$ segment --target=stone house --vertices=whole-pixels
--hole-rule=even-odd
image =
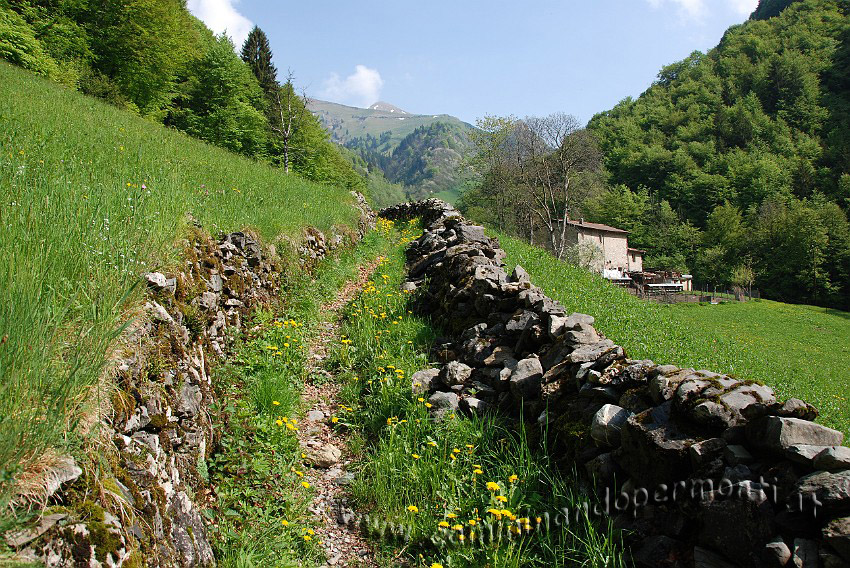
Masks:
[[[618,271],[622,273],[643,271],[643,255],[645,251],[628,247],[628,231],[602,224],[587,222],[583,219],[567,221],[566,241],[571,245],[579,245],[588,243],[599,248],[602,253],[593,267],[600,272],[607,271]]]

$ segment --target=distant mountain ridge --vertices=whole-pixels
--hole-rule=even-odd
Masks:
[[[365,109],[310,98],[308,107],[331,135],[333,141],[349,149],[365,161],[370,169],[379,169],[390,182],[403,185],[407,197],[418,198],[439,193],[443,197],[451,200],[459,194],[463,181],[459,166],[474,148],[468,135],[475,127],[457,118],[444,114],[425,115],[413,114],[387,102],[379,101]]]

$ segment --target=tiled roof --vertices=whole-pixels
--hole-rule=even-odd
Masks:
[[[597,223],[585,222],[578,220],[571,220],[567,223],[573,226],[606,232],[625,234],[629,233],[628,231],[620,229],[606,225]]]

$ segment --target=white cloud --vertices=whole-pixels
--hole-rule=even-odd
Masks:
[[[748,16],[758,7],[759,0],[728,0],[728,2],[735,12],[743,16]]]
[[[355,72],[343,79],[336,73],[332,73],[329,78],[324,81],[320,97],[335,102],[357,106],[366,107],[380,100],[380,93],[384,83],[378,70],[369,68],[364,65],[356,65]]]
[[[233,41],[238,50],[255,24],[240,13],[234,6],[240,0],[188,0],[187,7],[193,14],[201,20],[216,34],[226,31]]]

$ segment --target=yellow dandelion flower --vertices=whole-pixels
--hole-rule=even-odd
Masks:
[[[442,521],[437,525],[442,528],[447,528],[450,526],[448,522],[446,521]]]
[[[413,513],[418,513],[419,510],[417,506],[413,505],[409,505],[407,508],[407,510]]]
[[[474,474],[479,475],[483,474],[483,470],[479,469],[472,470]]]
[[[273,405],[278,406],[282,403],[278,402],[280,401],[274,400],[272,402]]]
[[[475,526],[477,523],[478,522],[474,519],[471,519],[467,521],[470,526]]]
[[[518,476],[515,474],[512,475],[508,477],[508,482],[512,483],[516,482],[518,480]]]
[[[487,482],[486,486],[488,490],[493,491],[497,491],[501,488],[500,487],[497,483],[493,482]]]
[[[411,454],[414,459],[419,459],[421,455],[413,453],[415,454]]]
[[[461,450],[457,448],[455,448],[451,451],[456,454],[459,453],[460,453]]]
[[[496,496],[496,500],[503,503],[508,501],[507,497],[499,495],[500,496]]]
[[[283,425],[283,421],[279,419],[275,422],[277,426],[281,426]]]
[[[310,486],[309,482],[305,481],[304,481],[300,484],[305,488],[310,488]]]
[[[303,538],[306,541],[311,541],[312,539],[313,538],[309,535],[304,535]]]
[[[430,403],[426,402],[424,405],[425,407],[431,409],[433,405]]]
[[[458,517],[457,516],[455,513],[449,513],[445,515],[447,516],[446,517],[450,519],[454,519]]]
[[[281,520],[281,525],[285,527],[289,525],[289,523],[288,521],[284,519],[285,520]]]
[[[457,531],[462,531],[464,527],[460,524],[456,524],[450,528]]]

